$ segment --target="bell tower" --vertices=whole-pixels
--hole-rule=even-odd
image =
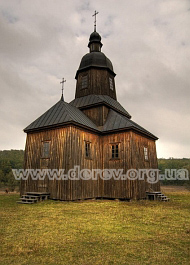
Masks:
[[[106,95],[116,100],[115,78],[116,74],[114,73],[113,66],[110,60],[106,56],[105,54],[100,51],[103,45],[101,42],[101,37],[99,33],[95,30],[90,36],[88,45],[89,49],[89,53],[83,56],[75,77],[76,81],[76,89],[75,98],[83,97],[89,95]]]

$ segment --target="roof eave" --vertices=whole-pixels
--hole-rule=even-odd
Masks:
[[[122,128],[110,130],[102,131],[103,134],[109,134],[118,132],[129,131],[133,131],[139,133],[144,136],[148,136],[147,137],[152,139],[154,140],[158,140],[159,138],[152,134],[147,132],[147,133],[143,131],[132,126],[127,128]]]
[[[76,74],[75,79],[77,79],[79,73],[85,70],[87,70],[91,68],[102,69],[106,69],[112,74],[113,74],[114,77],[117,75],[109,68],[105,66],[106,67],[102,66],[94,65],[89,65],[91,66],[84,67],[80,69],[77,70]]]
[[[100,132],[97,127],[97,129],[92,128],[76,122],[72,121],[71,122],[67,122],[58,124],[54,124],[52,125],[46,126],[30,129],[26,129],[27,127],[23,130],[25,133],[30,133],[42,131],[47,130],[55,129],[63,127],[66,127],[70,125],[74,125],[79,127],[84,128],[91,131],[96,132]]]
[[[25,130],[24,128],[24,132],[27,133],[32,133],[44,131],[49,129],[49,130],[66,127],[70,125],[73,125],[87,130],[98,134],[103,135],[109,134],[118,133],[126,131],[133,131],[154,140],[158,140],[159,138],[154,135],[150,133],[147,133],[139,129],[132,127],[132,126],[128,128],[122,128],[111,130],[109,130],[103,131],[102,128],[99,127],[99,129],[90,128],[90,127],[80,124],[76,122],[69,122],[65,123],[59,124],[56,125],[48,126],[37,128]]]

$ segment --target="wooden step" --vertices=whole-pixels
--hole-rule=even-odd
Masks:
[[[40,196],[28,195],[22,195],[22,197],[20,198],[27,199],[35,199],[40,200]]]
[[[17,201],[17,203],[22,204],[34,204],[34,202],[21,201]]]
[[[165,196],[156,197],[159,199],[164,199],[168,197],[164,195]]]
[[[40,200],[47,200],[49,198],[50,194],[51,193],[45,192],[26,192],[26,195],[33,196],[39,196],[40,198]]]
[[[38,201],[38,199],[32,199],[24,198],[20,198],[20,202],[34,203],[37,203]]]
[[[21,196],[20,201],[17,201],[17,203],[30,204],[37,203],[39,201],[47,200],[49,198],[50,194],[51,193],[43,192],[26,192],[26,194],[22,195],[22,198]]]
[[[30,201],[37,202],[39,200],[37,199],[25,198],[21,198],[22,201]]]
[[[153,192],[155,191],[148,192],[147,190],[146,194],[146,198],[150,200],[154,200],[165,201],[169,201],[170,199],[165,195],[160,192]]]
[[[171,199],[167,197],[161,200],[162,201],[169,201]]]

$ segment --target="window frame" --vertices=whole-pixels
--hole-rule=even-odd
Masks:
[[[120,159],[119,152],[120,146],[119,148],[119,143],[111,143],[111,160],[115,160]]]
[[[42,141],[41,152],[41,158],[45,159],[49,159],[50,157],[50,141],[48,140],[44,140],[46,141]],[[44,146],[47,145],[46,147]],[[48,149],[47,147],[48,145]]]
[[[85,139],[85,158],[87,159],[91,159],[91,142],[90,141],[86,141]]]
[[[149,160],[148,149],[147,145],[146,147],[145,145],[143,149],[144,153],[144,160],[147,161]]]
[[[81,79],[81,89],[87,89],[88,87],[88,75],[86,74],[87,75],[83,75]]]
[[[109,77],[109,86],[110,90],[114,91],[114,89],[113,78],[111,77]]]

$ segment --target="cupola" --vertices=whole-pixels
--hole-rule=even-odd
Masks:
[[[75,98],[76,98],[93,94],[98,95],[107,95],[115,99],[116,99],[115,81],[114,78],[116,75],[114,72],[112,63],[101,50],[103,45],[101,42],[101,37],[99,33],[94,30],[90,36],[88,45],[89,49],[89,53],[88,53],[82,57],[80,64],[75,77],[77,81],[76,88],[76,93]]]
[[[95,31],[90,35],[88,47],[90,48],[90,52],[101,52],[101,48],[103,45],[101,42],[101,36]]]

